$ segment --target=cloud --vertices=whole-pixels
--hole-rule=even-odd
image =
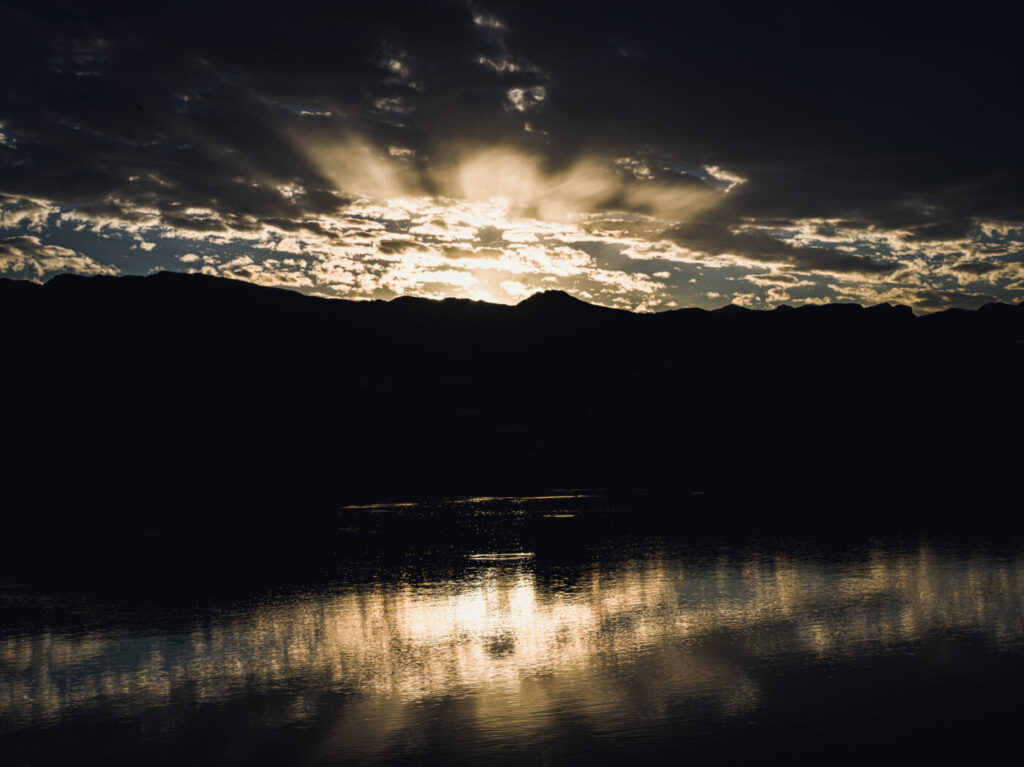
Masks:
[[[899,263],[881,261],[871,257],[842,252],[832,248],[790,244],[784,240],[761,231],[734,231],[726,226],[714,223],[693,223],[679,226],[667,231],[666,237],[690,249],[700,251],[709,256],[730,256],[753,262],[777,264],[790,271],[836,274],[854,274],[864,276],[879,276],[890,275],[901,267]]]
[[[39,280],[59,272],[71,272],[89,275],[101,274],[112,275],[117,274],[119,270],[112,266],[99,263],[89,257],[68,248],[42,243],[37,236],[14,236],[0,239],[0,273],[22,279]]]
[[[54,205],[46,201],[4,194],[0,193],[0,230],[23,229],[30,231],[37,231],[42,229],[59,210]]]

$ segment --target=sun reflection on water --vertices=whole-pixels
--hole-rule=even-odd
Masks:
[[[788,557],[690,561],[678,555],[648,553],[618,565],[581,567],[563,579],[541,571],[535,557],[471,558],[457,577],[426,583],[385,580],[278,600],[201,620],[182,631],[98,630],[79,632],[44,631],[0,638],[0,719],[5,729],[56,721],[100,707],[135,714],[187,697],[194,705],[223,703],[239,696],[292,690],[300,720],[305,705],[326,695],[355,696],[365,711],[384,706],[398,728],[407,706],[435,699],[473,699],[475,721],[499,728],[541,726],[551,712],[569,705],[611,727],[643,698],[644,710],[682,700],[700,700],[727,715],[757,706],[760,692],[754,667],[797,653],[816,662],[882,653],[938,632],[974,632],[996,648],[1019,644],[1024,633],[1024,560],[948,555],[925,547],[900,553],[876,550],[857,560],[840,563]]]

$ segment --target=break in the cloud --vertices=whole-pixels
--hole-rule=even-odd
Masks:
[[[7,75],[0,100],[0,263],[6,275],[40,280],[58,272],[139,273],[165,268],[204,271],[331,296],[455,295],[511,302],[539,289],[560,288],[603,304],[649,309],[734,302],[755,306],[828,301],[903,302],[925,311],[1024,296],[1024,185],[1010,25],[992,25],[982,8],[957,13],[864,5],[841,11],[817,4],[777,11],[725,3],[696,7],[644,2],[606,8],[595,4],[424,2],[337,5],[240,3],[94,7],[47,1],[0,3],[0,52]]]

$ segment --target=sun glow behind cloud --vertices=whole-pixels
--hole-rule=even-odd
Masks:
[[[555,168],[523,149],[507,147],[442,148],[425,157],[411,149],[351,138],[296,143],[326,185],[317,191],[297,183],[276,184],[271,191],[280,201],[281,215],[232,216],[214,207],[188,206],[169,212],[112,198],[105,209],[65,209],[49,201],[5,197],[3,226],[27,231],[69,227],[110,240],[132,238],[131,249],[147,253],[177,244],[172,267],[348,298],[386,298],[405,293],[437,298],[452,296],[511,303],[542,289],[562,288],[597,303],[645,311],[729,300],[750,306],[820,301],[823,286],[838,300],[918,302],[928,275],[955,282],[963,300],[972,300],[967,288],[1024,278],[1020,265],[1008,259],[1021,232],[992,223],[980,228],[981,236],[934,243],[913,242],[908,231],[864,229],[825,219],[784,222],[771,228],[752,222],[729,225],[705,223],[747,179],[714,165],[688,173],[638,158],[589,156]],[[72,249],[43,244],[36,235],[22,235],[5,239],[0,269],[38,279],[56,271],[114,274],[119,270]],[[314,193],[328,202],[319,212],[304,209]]]
[[[352,138],[341,141],[308,143],[302,150],[327,183],[335,203],[329,211],[299,214],[286,208],[301,206],[311,190],[299,184],[278,184],[274,190],[284,202],[286,216],[229,218],[213,207],[185,206],[169,216],[155,209],[119,206],[110,213],[69,212],[40,202],[40,221],[66,224],[110,238],[127,233],[136,241],[131,248],[150,252],[154,241],[184,243],[184,250],[175,257],[181,269],[303,289],[322,295],[361,298],[414,294],[437,298],[455,296],[509,303],[542,289],[565,288],[596,302],[642,309],[675,305],[664,289],[668,271],[623,268],[651,258],[674,257],[684,263],[685,250],[667,241],[651,241],[650,235],[716,206],[724,193],[708,185],[638,178],[601,157],[584,158],[562,168],[545,167],[539,156],[513,148],[443,149],[425,163],[410,150],[381,149]]]
[[[514,49],[515,29],[496,15],[473,10],[465,44],[476,50],[443,78],[424,55],[388,41],[370,52],[362,95],[343,104],[323,91],[283,97],[274,82],[243,87],[211,64],[203,73],[209,87],[174,89],[175,122],[137,145],[156,152],[158,161],[129,161],[129,150],[105,190],[73,195],[55,187],[41,193],[0,192],[0,274],[41,281],[64,270],[90,274],[144,273],[164,269],[205,272],[332,297],[385,299],[404,294],[514,302],[539,290],[562,289],[595,303],[643,311],[730,302],[755,307],[837,301],[908,303],[921,311],[1018,299],[1024,291],[1024,227],[996,217],[954,220],[927,198],[898,199],[883,215],[849,207],[844,215],[792,215],[772,200],[775,187],[799,199],[801,179],[761,164],[735,164],[723,154],[637,140],[575,145],[571,135],[585,127],[549,121],[564,105],[565,92],[547,70]],[[98,142],[100,166],[109,170],[109,132],[88,126],[91,115],[62,119],[60,140]],[[16,167],[31,162],[18,120],[0,121],[0,145]],[[467,93],[489,105],[461,114],[452,99]],[[616,47],[615,60],[642,61],[646,54],[634,46]],[[214,128],[219,121],[244,128],[229,138]]]

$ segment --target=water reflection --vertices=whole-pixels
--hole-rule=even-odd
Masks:
[[[680,552],[646,551],[616,565],[546,570],[531,557],[470,557],[463,570],[447,579],[417,584],[393,578],[280,599],[196,621],[186,630],[100,629],[64,632],[54,629],[7,636],[0,640],[0,727],[11,730],[107,710],[126,716],[173,705],[201,706],[287,689],[292,698],[291,718],[315,717],[315,700],[337,694],[374,713],[375,727],[350,736],[383,748],[395,729],[407,727],[418,703],[445,698],[472,698],[475,725],[522,735],[568,707],[590,718],[597,728],[612,730],[634,720],[638,709],[652,716],[668,703],[693,698],[727,717],[760,704],[757,665],[796,655],[826,660],[849,659],[889,652],[933,635],[951,636],[964,632],[981,637],[996,651],[1018,645],[1024,632],[1024,560],[952,553],[923,547],[901,553],[877,549],[855,560],[839,562],[784,556],[695,560]]]

